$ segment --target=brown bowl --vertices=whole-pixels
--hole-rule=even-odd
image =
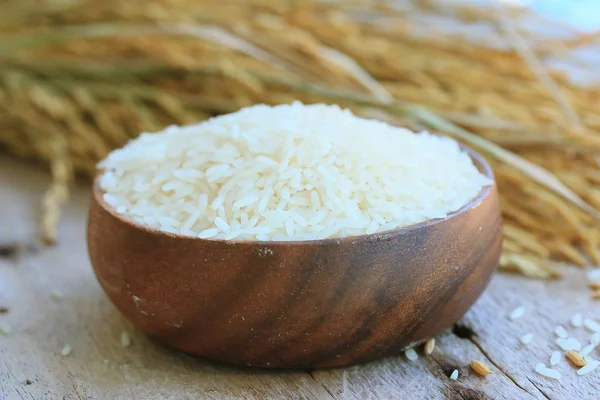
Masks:
[[[114,211],[103,199],[96,179],[89,216],[87,233],[89,253],[96,276],[109,297],[126,318],[150,336],[167,345],[192,354],[237,365],[288,368],[341,366],[395,354],[443,331],[459,320],[484,290],[498,262],[502,242],[500,209],[496,186],[487,187],[472,201],[448,217],[386,232],[348,238],[289,242],[267,242],[208,240],[181,236],[141,226]],[[466,148],[480,172],[493,179],[492,171],[482,157]]]

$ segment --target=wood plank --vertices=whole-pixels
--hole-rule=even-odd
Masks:
[[[312,371],[277,371],[240,369],[196,359],[167,349],[151,341],[125,321],[105,297],[92,274],[85,246],[85,221],[89,194],[86,182],[79,183],[60,223],[60,243],[53,248],[39,249],[30,244],[35,234],[39,199],[49,179],[39,168],[0,155],[0,210],[0,246],[6,247],[16,242],[21,244],[16,254],[1,251],[0,262],[0,307],[9,307],[8,313],[0,314],[0,323],[9,323],[14,330],[10,336],[0,336],[0,399],[184,399],[188,398],[305,399],[469,399],[473,398],[514,399],[593,399],[600,393],[600,370],[580,378],[564,359],[557,368],[563,375],[561,381],[552,381],[533,373],[537,361],[548,362],[551,351],[555,349],[553,329],[560,322],[582,341],[591,335],[588,331],[570,328],[569,319],[576,312],[588,313],[589,317],[600,318],[600,307],[589,298],[583,271],[567,267],[565,280],[553,282],[536,281],[505,274],[497,274],[486,293],[461,322],[465,329],[455,331],[462,336],[471,329],[476,336],[462,338],[451,332],[440,335],[434,355],[410,363],[400,356],[348,368]],[[486,378],[475,376],[467,366],[473,358],[487,363],[494,372]],[[528,309],[523,319],[511,322],[507,318],[507,314],[521,304]],[[530,346],[524,348],[517,339],[526,332],[533,332],[536,338]],[[132,346],[125,348],[121,346],[119,336],[125,330],[132,336]],[[457,382],[446,378],[455,367],[461,371]],[[69,357],[62,357],[59,352],[68,343],[73,349]],[[58,301],[51,299],[53,292],[60,292],[65,297]]]
[[[555,367],[562,375],[562,379],[558,381],[549,380],[533,372],[536,362],[543,362],[548,364],[552,351],[561,349],[555,344],[556,336],[553,331],[558,324],[563,325],[568,331],[570,336],[578,339],[584,347],[589,343],[592,333],[584,328],[573,328],[570,323],[571,317],[578,312],[586,317],[600,321],[600,303],[596,300],[591,299],[591,292],[587,287],[587,279],[583,270],[576,268],[564,268],[565,278],[558,281],[542,281],[530,280],[523,277],[497,274],[494,283],[474,308],[463,320],[464,325],[471,327],[478,335],[471,340],[479,347],[484,349],[489,359],[493,361],[520,386],[533,393],[537,391],[552,399],[591,399],[600,397],[600,368],[593,373],[585,376],[577,376],[574,368],[565,360]],[[523,318],[511,322],[505,317],[509,311],[521,305],[528,309]],[[527,347],[520,343],[519,337],[529,332],[533,333],[535,338]],[[600,358],[600,352],[598,348],[589,355],[594,358]]]

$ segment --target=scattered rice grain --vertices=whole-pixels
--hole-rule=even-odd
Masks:
[[[582,376],[587,374],[593,371],[600,365],[600,361],[598,360],[591,360],[585,366],[581,368],[577,371],[577,375]]]
[[[522,317],[525,313],[526,311],[525,307],[521,306],[512,311],[509,315],[509,319],[513,321],[518,319]]]
[[[583,348],[579,353],[580,355],[584,357],[589,355],[596,347],[597,346],[591,343]]]
[[[436,342],[435,343],[435,338],[430,338],[430,339],[426,341],[424,348],[424,352],[426,355],[430,355],[434,351]]]
[[[61,351],[61,355],[64,357],[66,357],[70,355],[72,351],[72,347],[69,345],[65,345],[62,349]]]
[[[573,338],[558,338],[557,340],[556,338],[556,343],[562,350],[567,351],[573,350],[577,351],[581,350],[581,345],[579,341],[577,339]]]
[[[554,351],[551,356],[550,361],[550,365],[553,366],[557,365],[561,360],[562,356],[562,353],[558,351]]]
[[[577,327],[581,327],[583,324],[583,317],[579,312],[572,317],[571,322],[572,326]]]
[[[490,368],[485,364],[480,361],[476,360],[473,360],[470,364],[471,369],[480,376],[484,377],[488,375],[492,372]]]
[[[121,333],[120,340],[122,346],[125,347],[129,347],[131,343],[131,339],[129,334],[125,331]]]
[[[527,345],[531,343],[534,337],[535,336],[531,333],[528,333],[520,337],[520,340],[522,344]]]
[[[451,374],[449,378],[452,380],[457,380],[459,375],[459,371],[456,369],[454,369]]]
[[[418,359],[418,355],[414,348],[409,348],[405,350],[405,355],[408,360],[413,361],[417,360]]]
[[[585,327],[589,330],[593,332],[600,332],[600,324],[597,322],[591,319],[585,319],[583,323]]]
[[[561,325],[558,325],[555,329],[555,331],[554,331],[557,337],[562,338],[566,338],[568,337],[568,333],[566,329]]]
[[[560,380],[561,376],[560,372],[557,371],[547,367],[542,363],[537,363],[535,367],[535,372],[536,372],[542,376],[553,379]]]

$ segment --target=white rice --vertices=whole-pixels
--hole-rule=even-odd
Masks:
[[[131,344],[131,339],[130,335],[126,332],[125,331],[121,333],[120,338],[121,345],[124,347],[129,347]]]
[[[582,349],[582,350],[578,353],[583,357],[587,356],[595,349],[596,345],[592,343]]]
[[[534,337],[533,333],[528,333],[520,337],[520,340],[522,344],[527,345],[531,343]]]
[[[553,366],[557,365],[561,360],[562,354],[562,353],[558,351],[554,351],[551,356],[550,361],[550,365]]]
[[[597,322],[591,319],[585,319],[583,322],[584,326],[589,330],[593,332],[600,332],[600,323]]]
[[[590,360],[586,365],[578,370],[577,371],[577,375],[582,376],[587,374],[593,371],[600,366],[600,361],[598,360]]]
[[[560,380],[561,376],[560,372],[557,371],[547,367],[542,363],[537,363],[535,367],[535,371],[539,374],[545,377],[553,379]]]
[[[457,380],[459,375],[459,371],[456,369],[454,369],[449,378],[452,380]]]
[[[572,316],[571,322],[572,326],[577,327],[581,327],[583,324],[583,318],[582,314],[578,313]]]
[[[562,350],[567,351],[573,350],[577,351],[581,350],[581,345],[579,341],[577,339],[573,338],[558,338],[557,340],[556,338],[556,343]]]
[[[70,355],[72,351],[72,347],[69,345],[65,345],[61,351],[61,355],[65,357],[69,356]]]
[[[568,337],[568,333],[566,329],[561,325],[558,325],[555,329],[555,331],[554,331],[557,337],[562,338],[566,338]]]
[[[518,319],[522,317],[525,313],[526,311],[525,307],[521,306],[511,311],[511,313],[509,315],[509,319],[513,321]]]
[[[251,107],[192,126],[182,127],[172,126],[159,133],[142,135],[110,155],[98,165],[104,172],[100,180],[100,188],[105,191],[104,200],[117,211],[147,226],[169,232],[209,239],[282,240],[305,240],[353,236],[384,231],[446,216],[462,207],[491,182],[477,170],[469,156],[453,140],[423,132],[419,134],[378,121],[359,118],[337,106],[317,105],[306,106],[296,102],[290,105]]]
[[[414,361],[418,359],[418,354],[414,348],[407,348],[405,351],[405,355],[408,360],[410,361]]]

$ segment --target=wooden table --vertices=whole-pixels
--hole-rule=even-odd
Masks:
[[[501,273],[496,275],[485,294],[455,329],[440,336],[433,355],[410,362],[400,356],[350,368],[325,370],[274,371],[236,368],[193,358],[165,348],[151,341],[125,321],[104,295],[91,272],[85,245],[85,226],[89,189],[87,182],[78,183],[61,219],[59,244],[51,248],[41,248],[33,244],[40,199],[50,177],[39,168],[0,154],[0,323],[12,327],[11,335],[0,335],[0,399],[359,399],[545,399],[600,399],[600,369],[581,378],[564,359],[556,368],[563,374],[560,381],[549,380],[532,371],[537,362],[548,362],[551,352],[557,348],[553,331],[557,324],[563,324],[572,335],[587,343],[591,333],[569,326],[570,317],[577,312],[600,319],[600,303],[590,299],[584,271],[565,267],[565,279],[552,282],[538,281]],[[484,379],[475,375],[467,368],[472,359],[481,360],[491,367],[493,373]],[[512,322],[506,317],[510,311],[522,304],[528,309],[524,317]],[[531,331],[536,337],[529,346],[521,345],[519,337]],[[125,331],[131,335],[132,345],[122,347],[119,336]],[[447,376],[456,368],[461,372],[458,381],[452,381]],[[72,346],[72,353],[65,357],[60,354],[65,345]],[[598,348],[592,355],[600,358]]]

